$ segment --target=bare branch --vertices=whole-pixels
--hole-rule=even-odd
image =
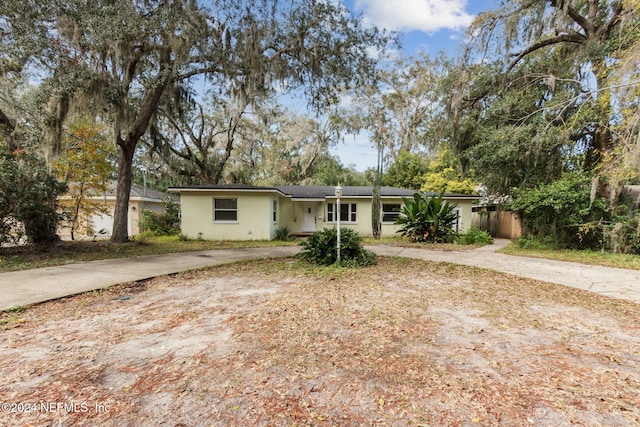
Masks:
[[[565,0],[551,0],[551,6],[563,11],[565,13],[572,19],[584,30],[588,38],[595,34],[596,31],[593,23],[586,18],[581,15],[572,7],[570,3]]]

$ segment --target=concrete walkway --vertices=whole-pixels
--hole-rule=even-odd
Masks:
[[[227,250],[201,251],[98,261],[27,270],[0,274],[0,311],[98,289],[126,282],[142,280],[157,276],[249,259],[292,256],[299,251],[299,247],[265,247]],[[378,255],[405,257],[440,262],[446,262],[492,269],[520,276],[578,288],[617,298],[628,299],[640,304],[640,271],[586,265],[574,263],[497,254],[496,250],[508,244],[507,240],[495,239],[494,244],[472,250],[450,251],[438,251],[390,246],[367,246]]]

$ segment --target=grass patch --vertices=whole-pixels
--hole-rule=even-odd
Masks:
[[[26,310],[27,308],[27,306],[16,306],[18,307],[14,307],[7,310],[6,309],[7,313],[20,313]]]
[[[640,270],[640,256],[629,254],[617,254],[606,252],[587,250],[580,250],[532,248],[522,248],[516,243],[512,243],[497,252],[501,253],[511,255],[550,259],[564,261],[575,262],[592,265]]]
[[[106,241],[63,241],[47,246],[25,246],[4,248],[0,248],[0,272],[5,272],[91,261],[106,259],[126,258],[130,257],[205,250],[279,246],[296,246],[299,242],[265,241],[221,241],[185,240],[177,236],[165,236],[154,238],[146,238],[123,244],[116,244]]]
[[[413,242],[409,239],[401,237],[384,237],[378,240],[377,240],[372,237],[363,237],[363,245],[384,245],[400,247],[415,248],[442,251],[457,251],[477,248],[483,246],[482,244],[463,244],[455,242],[453,243],[435,243]]]

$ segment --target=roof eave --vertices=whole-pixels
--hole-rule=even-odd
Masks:
[[[182,187],[171,187],[166,190],[169,192],[181,194],[183,192],[187,193],[190,192],[228,192],[233,193],[237,192],[254,193],[275,193],[283,197],[291,197],[274,188],[266,188],[262,189],[258,188],[204,188]]]

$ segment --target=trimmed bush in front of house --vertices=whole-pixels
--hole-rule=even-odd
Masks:
[[[456,243],[463,245],[488,245],[492,243],[492,237],[488,232],[481,230],[474,226],[471,226],[467,232],[467,233],[459,235],[455,240]]]
[[[337,229],[333,227],[316,232],[305,241],[300,244],[303,248],[299,255],[302,260],[319,265],[332,265],[337,263],[342,266],[353,267],[372,265],[376,263],[376,259],[375,254],[364,249],[361,236],[355,231],[349,228],[341,228],[341,259],[339,263],[337,261]]]

